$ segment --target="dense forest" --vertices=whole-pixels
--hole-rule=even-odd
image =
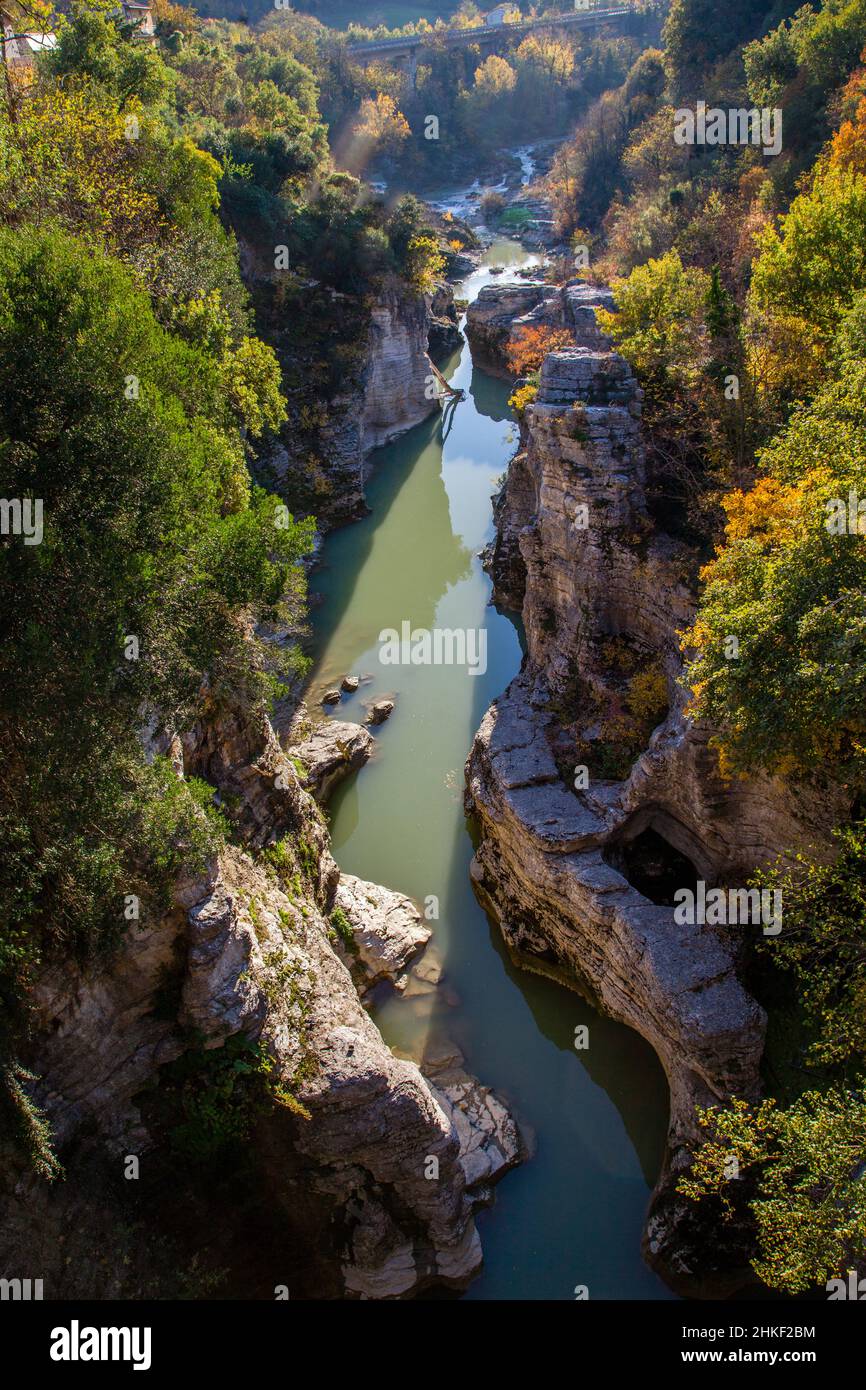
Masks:
[[[343,86],[340,104],[328,112],[337,126],[361,102],[360,120],[356,124],[364,149],[377,157],[387,173],[412,183],[439,186],[458,177],[473,158],[476,164],[510,143],[517,145],[564,133],[601,93],[620,86],[645,40],[640,36],[595,36],[541,31],[512,42],[505,50],[482,58],[474,47],[449,48],[431,35],[414,77],[374,60],[356,69],[353,87]],[[431,139],[426,117],[434,113],[438,122],[435,139]],[[645,25],[635,26],[645,32],[652,23],[648,17]]]
[[[766,1098],[702,1112],[706,1140],[678,1189],[687,1200],[746,1231],[747,1256],[765,1287],[790,1296],[866,1263],[866,473],[866,0],[672,2],[661,30],[649,6],[627,33],[529,35],[493,55],[445,45],[431,26],[437,17],[477,23],[477,6],[383,6],[348,38],[374,37],[425,16],[429,32],[416,73],[352,58],[322,3],[287,9],[154,0],[155,42],[150,43],[111,1],[5,0],[0,9],[11,28],[57,33],[25,82],[6,79],[0,102],[0,455],[4,498],[39,499],[39,544],[20,544],[3,529],[0,655],[0,1107],[4,1145],[48,1183],[63,1171],[26,1057],[34,980],[66,959],[99,970],[134,917],[159,922],[178,877],[242,838],[225,799],[146,749],[148,727],[186,728],[207,708],[265,712],[303,680],[307,574],[320,510],[330,503],[321,454],[335,402],[360,375],[372,309],[389,292],[428,302],[456,258],[475,248],[475,236],[424,209],[423,191],[503,168],[502,150],[556,137],[558,147],[534,192],[549,201],[559,253],[546,272],[551,283],[574,277],[569,257],[587,247],[578,275],[615,293],[599,322],[641,381],[651,513],[688,546],[698,611],[681,639],[692,719],[707,723],[723,779],[768,775],[839,806],[832,848],[784,844],[775,863],[755,863],[754,884],[784,891],[786,931],[747,949],[743,972],[772,1017],[764,1065]],[[781,148],[671,138],[678,111],[706,108],[771,110],[782,124]],[[518,415],[536,398],[542,360],[565,339],[543,330],[511,344]],[[293,440],[293,473],[278,479],[267,462],[280,436]],[[293,635],[279,649],[261,636],[269,624]]]

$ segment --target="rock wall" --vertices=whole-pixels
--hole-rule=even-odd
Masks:
[[[439,406],[436,398],[431,399],[429,389],[430,364],[427,352],[432,316],[429,298],[406,299],[392,292],[373,307],[368,340],[367,365],[362,384],[363,407],[360,419],[361,445],[365,454],[382,446],[431,414]]]
[[[66,1176],[50,1186],[31,1175],[11,1153],[0,1181],[0,1272],[11,1277],[43,1277],[46,1298],[178,1296],[178,1283],[166,1275],[163,1239],[192,1248],[199,1297],[208,1265],[198,1266],[199,1250],[230,1271],[222,1296],[273,1298],[275,1287],[288,1282],[292,1296],[403,1298],[431,1284],[462,1289],[480,1267],[481,1252],[472,1212],[487,1193],[474,1191],[520,1158],[516,1131],[502,1106],[463,1072],[451,1070],[430,1081],[414,1063],[394,1057],[364,1009],[350,971],[353,960],[329,919],[338,892],[375,978],[401,971],[430,935],[409,900],[351,878],[341,887],[323,818],[265,719],[207,710],[182,740],[164,734],[152,740],[153,751],[168,752],[180,774],[207,777],[232,809],[235,832],[247,848],[230,845],[197,874],[182,878],[162,919],[145,929],[131,923],[115,955],[97,966],[67,962],[43,973],[34,990],[35,1015],[27,1064],[38,1078],[35,1094],[53,1128]],[[269,1062],[268,1084],[277,1101],[262,1107],[249,1134],[243,1179],[221,1190],[214,1174],[199,1179],[171,1158],[173,1076],[203,1050],[217,1057],[232,1039],[258,1043]],[[147,1239],[124,1259],[117,1232],[133,1226],[137,1183],[123,1183],[123,1165],[131,1154],[142,1166]],[[268,857],[255,851],[280,844]]]
[[[559,305],[539,300],[548,316],[573,328],[576,346],[549,354],[542,368],[537,401],[527,409],[518,452],[496,505],[497,535],[489,560],[498,601],[521,607],[528,642],[524,669],[481,723],[467,766],[467,808],[479,818],[481,838],[473,869],[477,890],[496,916],[516,958],[577,984],[606,1012],[633,1027],[654,1046],[669,1078],[671,1104],[668,1153],[652,1202],[644,1238],[645,1254],[675,1287],[689,1293],[727,1293],[743,1279],[742,1255],[729,1233],[706,1232],[673,1188],[697,1137],[694,1107],[757,1093],[766,1018],[736,977],[742,932],[761,927],[721,929],[675,922],[670,886],[651,900],[639,856],[651,853],[710,885],[745,886],[756,864],[790,848],[825,840],[834,809],[827,794],[765,778],[724,781],[708,743],[711,731],[685,717],[677,632],[687,626],[694,609],[693,566],[683,545],[653,528],[646,511],[640,389],[627,363],[602,339],[594,319],[594,304],[610,302],[606,292],[575,284],[561,292]],[[610,735],[628,711],[631,678],[650,671],[667,709],[624,769],[606,769]],[[515,302],[510,289],[488,293],[483,317],[500,332]]]
[[[494,284],[483,287],[467,311],[466,336],[472,348],[474,364],[494,375],[512,380],[513,374],[508,367],[506,353],[509,340],[519,328],[541,326],[572,329],[582,346],[607,347],[596,323],[594,310],[596,306],[611,308],[614,297],[608,289],[579,282],[562,288],[538,278],[501,285]]]
[[[365,488],[370,469],[369,455],[437,411],[440,403],[429,387],[432,375],[429,350],[440,356],[460,343],[457,315],[450,286],[443,283],[431,297],[409,293],[404,287],[388,287],[370,310],[360,368],[351,387],[329,400],[326,415],[318,430],[315,451],[321,476],[313,506],[322,530],[359,517],[366,511]],[[291,501],[299,486],[304,495],[310,443],[298,440],[289,426],[264,463],[265,470]]]

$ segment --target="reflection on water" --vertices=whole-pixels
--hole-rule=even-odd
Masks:
[[[472,844],[462,810],[463,765],[484,710],[520,668],[520,635],[509,617],[489,606],[490,586],[477,554],[492,536],[491,492],[513,449],[507,385],[473,369],[467,346],[442,368],[451,382],[468,390],[443,448],[440,416],[426,422],[377,454],[368,493],[371,515],[328,536],[313,584],[324,600],[314,611],[316,657],[311,696],[349,672],[374,678],[336,707],[336,717],[361,720],[366,702],[389,693],[397,699],[395,713],[377,733],[378,754],[356,779],[337,790],[331,808],[334,854],[343,869],[407,893],[420,902],[435,894],[440,912],[432,942],[445,965],[444,987],[411,999],[392,998],[377,1009],[376,1019],[390,1045],[421,1060],[444,1036],[461,1046],[470,1070],[501,1093],[536,1140],[534,1157],[500,1183],[494,1206],[477,1217],[485,1254],[484,1271],[465,1296],[472,1299],[572,1299],[576,1284],[587,1284],[591,1298],[661,1298],[669,1294],[639,1258],[639,1238],[646,1202],[662,1156],[668,1097],[660,1066],[650,1048],[632,1032],[598,1015],[575,992],[515,967],[471,891],[469,872]],[[475,678],[458,666],[380,666],[377,639],[382,628],[399,628],[405,619],[415,628],[483,628],[487,634],[488,670]],[[534,260],[512,241],[492,245],[485,261],[513,269]],[[470,299],[492,278],[485,265],[457,292]],[[574,1049],[575,1027],[589,1026],[589,1049]]]

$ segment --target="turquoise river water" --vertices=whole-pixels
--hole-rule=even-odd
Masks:
[[[467,344],[443,368],[448,380],[467,391],[443,443],[443,417],[437,414],[376,454],[368,493],[371,515],[328,536],[310,587],[324,597],[314,611],[314,664],[311,699],[348,672],[374,676],[336,708],[336,717],[362,721],[364,704],[376,696],[394,695],[396,711],[377,732],[378,749],[371,763],[334,795],[330,813],[335,857],[343,870],[440,905],[431,945],[445,968],[439,989],[381,1003],[374,1015],[386,1039],[400,1053],[421,1060],[448,1040],[463,1050],[467,1068],[506,1099],[532,1141],[533,1155],[498,1184],[494,1205],[478,1214],[485,1268],[463,1298],[573,1300],[576,1286],[587,1285],[590,1298],[660,1299],[673,1296],[641,1260],[639,1245],[643,1214],[661,1161],[668,1106],[666,1083],[656,1056],[637,1034],[599,1015],[575,992],[512,965],[499,934],[475,899],[470,882],[471,832],[462,810],[463,766],[484,711],[518,671],[521,659],[520,631],[511,618],[490,606],[490,584],[477,555],[493,534],[491,495],[515,448],[508,384],[475,369]],[[486,629],[487,671],[472,677],[464,666],[380,665],[377,634],[406,620],[415,628]],[[457,293],[470,300],[491,280],[490,266],[506,266],[505,278],[535,259],[513,241],[499,240]],[[590,1047],[576,1052],[573,1039],[578,1024],[589,1025]]]

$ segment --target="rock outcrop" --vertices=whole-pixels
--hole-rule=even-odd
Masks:
[[[606,349],[610,347],[595,322],[596,307],[613,308],[613,294],[608,288],[577,280],[561,288],[537,277],[516,283],[485,285],[467,311],[466,334],[473,351],[473,361],[489,373],[509,379],[514,377],[507,364],[506,350],[509,340],[519,328],[532,327],[568,328],[574,332],[576,340],[581,346]]]
[[[371,453],[439,410],[438,395],[430,384],[433,379],[429,351],[441,357],[461,342],[451,286],[443,283],[432,296],[411,293],[404,287],[395,285],[385,290],[369,312],[365,341],[359,351],[360,364],[349,387],[331,398],[317,427],[314,444],[291,424],[283,430],[279,442],[263,462],[263,474],[294,503],[295,496],[314,498],[316,519],[322,530],[357,518],[367,511],[365,492]],[[310,458],[314,453],[316,478],[310,478]]]
[[[481,1250],[472,1214],[492,1178],[513,1161],[507,1112],[469,1077],[440,1090],[413,1063],[393,1055],[360,1001],[331,919],[335,901],[345,904],[371,974],[399,972],[430,934],[408,899],[346,877],[341,886],[321,814],[267,720],[206,708],[183,738],[152,736],[152,751],[172,750],[179,774],[206,777],[215,787],[245,848],[230,845],[180,880],[162,918],[146,928],[132,921],[112,957],[95,964],[64,962],[36,980],[28,1066],[38,1078],[36,1096],[56,1137],[67,1180],[48,1187],[14,1158],[0,1182],[0,1271],[26,1276],[36,1247],[47,1298],[178,1296],[177,1277],[166,1273],[165,1241],[185,1240],[199,1288],[208,1271],[199,1254],[206,1250],[232,1297],[273,1297],[275,1288],[290,1282],[292,1296],[403,1298],[431,1284],[462,1289],[481,1265]],[[179,1136],[207,1149],[224,1127],[245,1134],[240,1174],[226,1191],[226,1172],[203,1181],[172,1153]],[[147,1239],[121,1259],[116,1243],[135,1210],[137,1184],[121,1180],[131,1155],[141,1167]],[[227,1056],[228,1064],[208,1092],[209,1068]]]
[[[357,771],[370,759],[376,741],[365,727],[350,722],[328,719],[315,727],[309,736],[302,742],[291,746],[289,753],[302,784],[320,804],[324,805],[338,784]]]
[[[365,988],[386,979],[401,989],[406,983],[405,971],[409,963],[428,942],[432,934],[414,903],[402,894],[344,873],[337,888],[335,906],[344,913],[352,933],[354,954]]]
[[[540,280],[484,286],[467,311],[466,335],[472,351],[474,365],[496,376],[512,378],[506,359],[506,348],[512,333],[521,326],[562,325],[562,297],[559,288]]]
[[[431,318],[428,331],[428,350],[433,360],[440,361],[458,349],[463,340],[459,325],[459,316],[450,284],[445,284],[438,286],[430,302]]]
[[[608,349],[611,345],[598,326],[595,310],[601,308],[611,311],[614,307],[614,297],[609,288],[582,282],[567,284],[563,290],[563,317],[565,324],[573,330],[577,343],[585,347]]]
[[[688,1293],[729,1292],[739,1281],[738,1255],[718,1233],[701,1232],[674,1187],[698,1137],[694,1107],[757,1094],[766,1018],[736,977],[741,933],[761,927],[684,926],[674,919],[673,886],[745,886],[758,863],[792,847],[822,839],[833,816],[826,799],[767,778],[729,782],[721,778],[707,729],[685,718],[677,631],[687,626],[694,609],[690,557],[680,543],[654,529],[646,510],[640,389],[626,361],[609,350],[594,321],[594,306],[610,297],[587,286],[568,286],[556,311],[576,335],[576,346],[549,354],[543,365],[537,399],[527,410],[521,445],[496,506],[497,538],[489,559],[498,600],[522,609],[528,651],[522,672],[485,716],[467,764],[467,807],[480,822],[480,842],[472,870],[477,890],[497,918],[516,959],[577,985],[609,1014],[637,1029],[657,1051],[669,1079],[671,1103],[668,1153],[647,1220],[644,1252],[674,1286]],[[651,716],[634,748],[636,691],[652,687]],[[490,297],[483,313],[504,333]]]
[[[488,1087],[483,1086],[464,1070],[462,1054],[453,1048],[436,1057],[425,1060],[423,1069],[445,1111],[450,1117],[460,1140],[460,1160],[468,1188],[481,1199],[486,1189],[524,1158],[524,1144],[516,1123],[503,1104]]]

